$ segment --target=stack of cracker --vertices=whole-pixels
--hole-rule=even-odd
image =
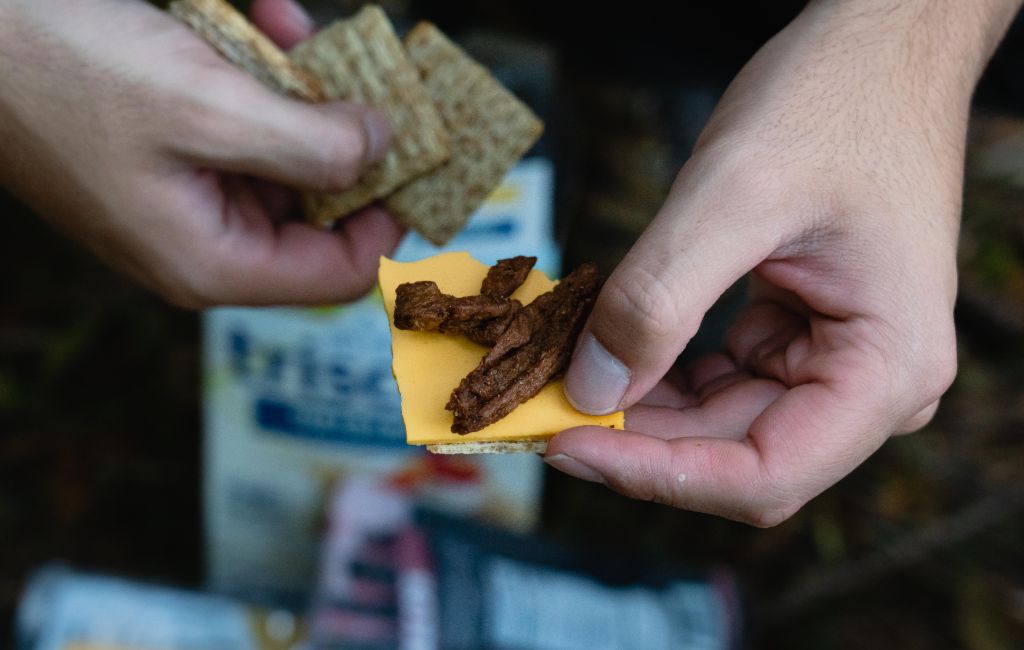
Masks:
[[[544,127],[534,113],[431,23],[419,23],[401,42],[381,8],[367,5],[352,19],[337,21],[298,46],[287,56],[224,0],[175,0],[169,10],[193,28],[227,58],[276,91],[309,101],[347,100],[373,106],[389,114],[394,133],[392,146],[385,158],[367,169],[355,186],[334,194],[308,194],[302,198],[307,220],[325,226],[375,201],[381,201],[398,220],[439,246],[455,235],[511,168],[538,139]]]

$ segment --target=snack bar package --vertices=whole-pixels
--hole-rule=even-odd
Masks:
[[[310,643],[315,647],[475,650],[479,648],[517,650],[727,650],[741,646],[741,601],[733,574],[725,570],[689,570],[629,555],[602,553],[558,544],[535,535],[522,535],[431,510],[414,511],[413,492],[406,487],[379,481],[359,479],[340,483],[331,501],[329,529],[324,539],[316,591],[309,615]]]
[[[124,579],[76,572],[59,566],[51,566],[40,570],[30,580],[19,606],[16,621],[16,649],[22,650],[296,650],[304,646],[304,627],[301,619],[284,610],[262,610],[224,597],[135,582]]]
[[[431,551],[437,584],[438,631],[439,647],[449,650],[484,648],[499,650],[622,650],[634,648],[648,650],[725,650],[741,647],[742,621],[739,592],[733,575],[725,570],[682,570],[629,555],[597,553],[563,546],[534,536],[523,536],[430,511],[421,511],[416,524],[425,533]]]

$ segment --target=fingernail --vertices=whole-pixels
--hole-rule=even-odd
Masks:
[[[392,131],[390,120],[384,112],[374,109],[365,111],[363,118],[364,127],[367,137],[367,162],[377,162],[383,159],[387,153],[390,146]]]
[[[562,472],[582,480],[604,484],[604,479],[600,474],[590,467],[576,459],[565,454],[555,454],[555,455],[543,457],[545,462]]]
[[[283,6],[284,19],[288,21],[296,32],[303,34],[309,34],[314,30],[315,24],[313,20],[300,4],[296,2],[285,2]]]
[[[622,362],[608,352],[592,334],[587,333],[583,337],[574,355],[565,379],[564,389],[567,399],[578,410],[588,414],[599,415],[611,413],[617,410],[629,385],[630,379],[630,371]]]

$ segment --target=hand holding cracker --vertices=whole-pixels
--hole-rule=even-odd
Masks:
[[[305,102],[275,92],[227,62],[183,24],[143,2],[35,0],[0,4],[0,182],[61,230],[78,239],[108,263],[177,304],[192,307],[215,304],[320,303],[354,299],[373,286],[379,254],[391,252],[403,232],[390,216],[375,208],[363,210],[341,224],[339,234],[284,219],[295,209],[282,186],[318,191],[338,191],[352,185],[367,165],[384,158],[389,146],[388,119],[359,104]],[[287,0],[257,1],[265,31],[293,40],[310,35],[285,18],[298,7]]]
[[[384,158],[371,166],[355,185],[340,193],[308,192],[303,201],[308,220],[326,226],[379,199],[400,222],[439,246],[455,235],[514,165],[539,138],[544,127],[538,118],[486,70],[430,23],[420,23],[400,42],[383,10],[373,5],[364,6],[354,17],[337,21],[295,47],[289,56],[276,48],[224,0],[174,0],[169,10],[198,32],[225,57],[274,90],[316,103],[326,99],[355,101],[377,107],[388,114],[395,130],[394,145]]]

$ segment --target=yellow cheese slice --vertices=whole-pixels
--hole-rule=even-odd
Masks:
[[[381,257],[379,271],[379,282],[392,334],[393,371],[401,394],[402,414],[409,444],[426,445],[483,441],[546,440],[563,429],[583,425],[598,425],[623,429],[623,412],[602,416],[588,416],[574,409],[564,397],[561,379],[551,382],[534,397],[521,405],[504,418],[479,431],[464,435],[453,434],[450,430],[454,416],[444,408],[453,390],[470,371],[477,366],[487,349],[457,335],[401,330],[395,327],[393,318],[396,289],[402,283],[429,280],[435,281],[442,292],[456,296],[477,295],[489,267],[464,252],[452,252],[410,263],[402,263]],[[556,285],[540,271],[532,270],[525,283],[511,296],[526,304]]]

